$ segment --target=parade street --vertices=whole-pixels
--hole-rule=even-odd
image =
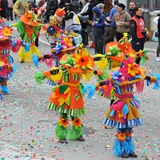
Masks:
[[[87,114],[81,117],[83,126],[85,142],[75,141],[71,141],[67,144],[61,144],[55,136],[55,129],[57,121],[59,117],[59,113],[46,109],[49,102],[48,99],[52,92],[52,86],[48,85],[46,80],[42,85],[37,85],[33,76],[36,72],[50,70],[44,63],[40,63],[38,68],[31,63],[19,63],[17,53],[11,53],[14,59],[14,63],[17,67],[17,71],[8,82],[10,93],[9,95],[4,95],[4,99],[0,103],[0,160],[76,160],[120,160],[123,158],[118,158],[113,155],[113,148],[116,132],[114,128],[104,129],[103,122],[105,115],[110,103],[110,100],[100,96],[96,93],[90,101],[86,96],[84,98]],[[137,160],[160,160],[160,90],[153,90],[152,86],[147,86],[145,82],[144,90],[142,94],[135,94],[140,99],[141,103],[140,111],[143,122],[142,126],[134,128],[133,136],[133,140],[135,144],[135,152],[138,156]],[[147,71],[147,75],[154,73],[160,73],[160,62],[156,62],[156,54],[155,52],[157,44],[153,42],[147,42],[145,46],[149,50],[148,54],[149,60],[145,63],[144,67]],[[50,53],[50,46],[43,32],[40,38],[39,49],[42,54]],[[96,83],[94,76],[88,84],[92,84]],[[14,36],[18,36],[17,31],[14,29]],[[93,53],[93,49],[89,49],[89,53]],[[81,82],[85,84],[87,82]]]

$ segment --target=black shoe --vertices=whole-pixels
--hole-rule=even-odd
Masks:
[[[129,158],[128,154],[124,153],[122,155],[123,158]]]
[[[64,143],[68,144],[68,141],[65,139],[61,140],[59,140],[60,143]]]
[[[19,62],[21,63],[24,63],[25,61],[23,59]]]
[[[82,137],[84,136],[80,136],[80,137],[76,139],[79,141],[84,141],[86,140]]]
[[[129,155],[129,156],[135,158],[139,157],[137,156],[134,152]]]

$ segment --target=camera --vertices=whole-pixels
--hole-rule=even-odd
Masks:
[[[143,30],[145,31],[142,31],[142,33],[145,37],[145,40],[148,41],[149,41],[150,37],[148,36],[147,31]]]

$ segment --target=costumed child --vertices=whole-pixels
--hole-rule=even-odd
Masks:
[[[41,56],[34,55],[32,59],[33,63],[38,67],[39,62],[43,62],[44,61],[48,67],[53,67],[53,61],[55,62],[55,66],[58,67],[60,64],[60,60],[64,54],[72,54],[75,49],[79,47],[79,45],[75,46],[74,46],[72,41],[73,41],[71,36],[63,34],[58,41],[55,47],[56,48],[52,48],[52,52],[51,54],[39,55]]]
[[[87,50],[83,48],[75,51],[72,55],[66,54],[61,58],[60,63],[61,64],[59,67],[55,67],[49,71],[36,73],[34,76],[38,84],[42,84],[42,80],[43,80],[49,76],[50,77],[51,77],[54,82],[58,81],[62,78],[62,84],[57,86],[53,89],[53,93],[51,97],[49,98],[50,102],[48,106],[48,108],[52,110],[59,111],[60,115],[55,131],[57,137],[61,143],[68,143],[67,138],[71,140],[86,141],[83,137],[83,131],[82,129],[83,125],[80,116],[84,115],[86,111],[84,106],[83,95],[83,86],[80,81],[81,81],[81,79],[89,80],[92,76],[93,75],[94,63],[93,58],[89,55]],[[68,116],[71,116],[72,123],[72,127],[70,131],[68,133]]]
[[[129,56],[136,60],[137,56],[137,54],[133,49],[127,37],[129,35],[126,33],[124,33],[124,37],[118,42],[113,42],[107,43],[106,47],[106,51],[105,55],[98,54],[94,56],[94,61],[98,68],[98,69],[102,70],[101,74],[97,74],[98,76],[98,81],[101,81],[106,79],[107,77],[107,72],[112,69],[116,67],[119,67],[124,58]],[[110,105],[115,101],[116,97],[116,93],[115,89],[112,85],[111,82],[110,84],[104,85],[98,88],[99,91],[98,94],[105,97],[110,99],[111,100]],[[141,56],[141,60],[143,64],[146,62],[147,58],[147,54],[146,50],[144,50],[137,53]],[[105,125],[104,128],[107,128]]]
[[[25,14],[20,17],[19,21],[15,24],[12,25],[13,27],[17,27],[17,29],[20,35],[21,39],[25,42],[30,43],[30,50],[27,52],[25,52],[25,48],[22,46],[19,51],[18,54],[20,63],[29,62],[33,61],[32,60],[32,56],[35,54],[40,55],[40,53],[38,49],[35,45],[35,41],[39,33],[39,28],[41,27],[41,23],[37,21],[37,15],[34,14],[33,11],[31,11],[27,10]]]
[[[57,57],[58,60],[58,54],[56,55],[55,54],[54,50],[52,49],[56,47],[57,43],[58,43],[61,36],[63,32],[63,30],[61,28],[61,24],[64,17],[66,13],[65,12],[65,8],[58,8],[55,13],[54,16],[52,16],[50,17],[49,24],[45,25],[43,28],[44,31],[47,36],[48,39],[51,47],[51,52],[54,56],[56,60],[56,57]]]
[[[37,7],[35,3],[31,3],[33,4],[29,5],[29,10],[32,11],[33,11],[33,12],[37,17],[37,22],[40,22],[41,24],[41,17],[44,11],[44,9],[38,8],[38,5]],[[39,43],[39,39],[41,27],[39,27],[39,32],[35,41],[35,45],[38,49]]]
[[[79,18],[75,12],[75,6],[71,3],[69,3],[67,12],[64,18],[65,20],[65,28],[64,30],[70,34],[71,34],[73,38],[73,43],[74,41],[75,45],[80,44],[82,43],[81,30],[82,29],[81,24]]]
[[[4,19],[0,19],[0,64],[1,62],[0,69],[0,91],[4,94],[8,94],[9,92],[9,90],[7,86],[7,82],[8,80],[11,76],[15,67],[13,67],[13,63],[14,61],[10,54],[10,51],[17,52],[22,45],[27,50],[29,49],[29,45],[24,43],[23,41],[19,40],[14,40],[12,36],[12,29],[9,25],[9,23]],[[3,97],[1,96],[0,96],[1,98]]]
[[[8,80],[12,75],[15,71],[15,67],[14,66],[10,64],[9,66],[9,64],[5,64],[4,62],[0,60],[0,100],[4,99],[3,98],[3,94],[5,94],[9,93],[8,87],[7,86],[7,82]]]
[[[112,85],[115,89],[117,98],[116,99],[112,104],[108,110],[105,116],[104,124],[109,126],[114,127],[117,129],[116,139],[114,145],[114,154],[117,156],[125,158],[131,157],[136,158],[137,156],[135,152],[135,148],[132,139],[133,127],[137,126],[142,125],[142,121],[139,113],[138,110],[140,107],[140,102],[135,96],[133,90],[135,86],[137,91],[140,94],[143,90],[144,84],[144,80],[147,80],[147,84],[155,83],[155,88],[159,88],[160,86],[159,84],[160,80],[160,75],[146,76],[145,69],[140,66],[140,65],[135,63],[133,59],[130,56],[128,59],[124,59],[122,62],[120,67],[111,69],[108,75],[108,79],[99,83],[94,86],[88,86],[84,87],[84,92],[86,92],[88,88],[92,88],[92,93],[96,86],[98,88],[99,86],[106,85],[111,83]]]

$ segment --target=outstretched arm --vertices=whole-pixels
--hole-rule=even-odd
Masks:
[[[96,89],[97,88],[101,86],[110,84],[110,82],[107,78],[107,80],[105,80],[95,84]]]
[[[35,79],[38,84],[42,84],[42,80],[44,80],[44,79],[49,77],[52,76],[52,81],[59,81],[60,80],[62,75],[62,71],[57,67],[55,67],[49,71],[41,72],[36,73],[34,76]]]

